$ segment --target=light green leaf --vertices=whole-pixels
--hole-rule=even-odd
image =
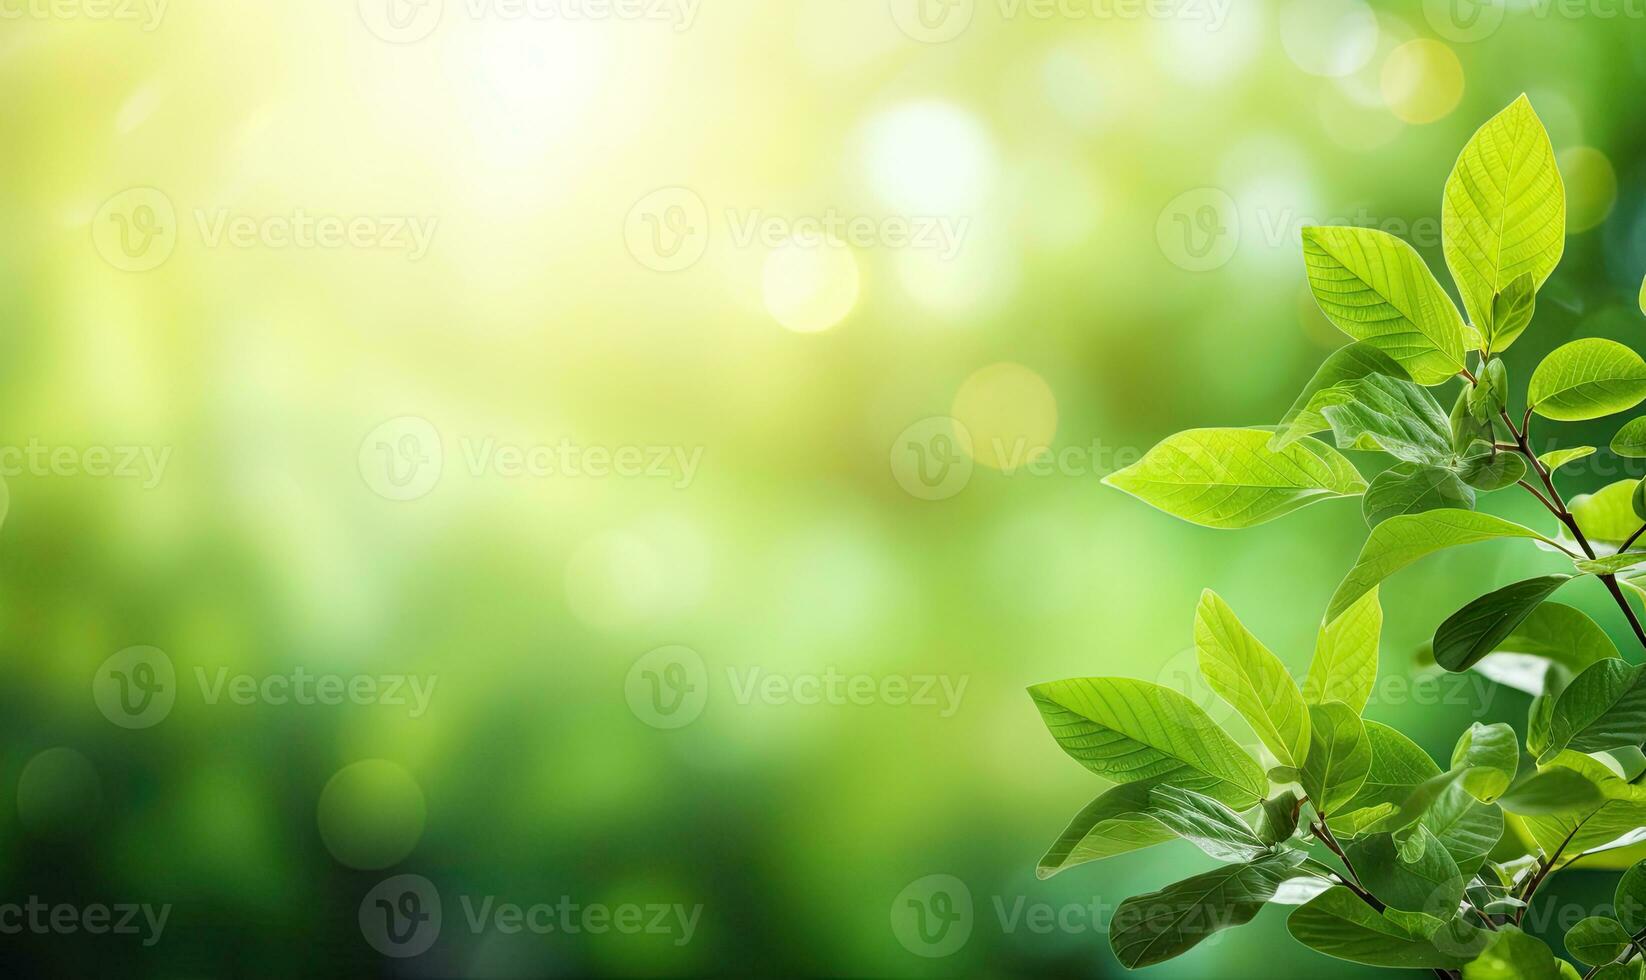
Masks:
[[[1309,407],[1327,420],[1339,448],[1386,452],[1403,461],[1423,463],[1439,462],[1452,456],[1452,431],[1447,413],[1424,388],[1410,381],[1373,374],[1317,392]]]
[[[1428,829],[1419,824],[1414,835],[1426,842],[1422,847],[1408,850],[1417,852],[1414,860],[1403,860],[1393,835],[1386,833],[1368,835],[1345,845],[1345,851],[1359,875],[1363,886],[1392,909],[1424,913],[1445,919],[1455,915],[1464,894],[1465,879],[1453,858]]]
[[[1521,817],[1521,822],[1544,853],[1552,853],[1563,845],[1569,855],[1611,847],[1621,839],[1631,838],[1637,840],[1642,826],[1646,826],[1646,788],[1624,782],[1606,765],[1591,756],[1569,751],[1558,753],[1548,765],[1549,770],[1558,767],[1573,770],[1593,783],[1602,794],[1602,802],[1589,807],[1545,815]]]
[[[1406,242],[1377,230],[1349,227],[1304,227],[1302,234],[1307,277],[1314,296],[1328,319],[1351,337],[1373,344],[1399,362],[1415,382],[1425,385],[1436,385],[1460,373],[1463,368],[1463,326],[1455,307],[1417,253]]]
[[[1373,374],[1409,380],[1404,368],[1375,346],[1364,342],[1354,342],[1328,356],[1283,417],[1269,445],[1277,451],[1297,438],[1330,429],[1330,421],[1309,406],[1317,392]]]
[[[1631,935],[1616,919],[1592,915],[1577,922],[1567,931],[1564,942],[1567,952],[1583,963],[1593,966],[1609,963],[1618,958],[1631,943]]]
[[[1563,749],[1586,753],[1646,743],[1646,669],[1620,660],[1603,660],[1585,669],[1563,690],[1555,701],[1549,723],[1550,733],[1547,745],[1540,754],[1539,763],[1545,763]]]
[[[1525,459],[1519,453],[1497,450],[1490,444],[1482,441],[1473,444],[1459,465],[1460,476],[1470,487],[1483,492],[1494,492],[1514,485],[1524,478],[1527,471]]]
[[[1604,796],[1593,782],[1577,771],[1558,766],[1532,773],[1512,786],[1499,798],[1498,803],[1505,811],[1524,816],[1546,816],[1564,813],[1591,811],[1604,801]]]
[[[1228,862],[1243,862],[1255,860],[1272,849],[1231,809],[1210,797],[1177,787],[1161,785],[1152,788],[1150,815],[1180,836],[1194,844],[1211,857]]]
[[[1065,752],[1092,771],[1116,782],[1148,781],[1187,787],[1242,810],[1266,797],[1267,781],[1261,768],[1190,699],[1160,685],[1123,678],[1083,678],[1036,685],[1028,689],[1048,727]]]
[[[1332,957],[1369,966],[1414,969],[1457,969],[1486,944],[1485,933],[1457,920],[1445,927],[1444,950],[1433,939],[1376,911],[1345,887],[1335,887],[1299,907],[1288,919],[1288,932],[1303,945]]]
[[[1571,448],[1552,451],[1541,456],[1540,460],[1550,474],[1567,464],[1591,455],[1597,451],[1595,447],[1581,446]]]
[[[1472,416],[1478,423],[1488,424],[1502,412],[1507,404],[1510,393],[1506,366],[1501,358],[1493,357],[1478,374],[1476,383],[1465,386],[1469,410]]]
[[[1202,596],[1196,612],[1194,631],[1200,669],[1212,689],[1243,716],[1282,766],[1299,766],[1309,746],[1309,717],[1301,694],[1280,660],[1241,624],[1231,607],[1209,589]]]
[[[1641,526],[1642,520],[1634,514],[1632,499],[1639,481],[1632,479],[1625,479],[1610,484],[1595,493],[1573,497],[1568,508],[1590,542],[1622,543]]]
[[[1538,415],[1555,420],[1578,421],[1599,418],[1632,408],[1646,398],[1646,362],[1631,349],[1614,341],[1598,338],[1585,338],[1558,347],[1542,361],[1532,375],[1528,390],[1528,403]]]
[[[1371,480],[1362,501],[1363,516],[1368,526],[1374,527],[1393,517],[1447,508],[1473,510],[1475,506],[1475,492],[1453,468],[1408,462],[1402,462],[1381,472]]]
[[[1573,577],[1558,574],[1529,579],[1503,587],[1471,601],[1444,621],[1435,633],[1433,649],[1436,662],[1449,671],[1460,672],[1468,669],[1498,647],[1541,603]]]
[[[1538,289],[1556,268],[1564,249],[1566,212],[1564,188],[1547,133],[1524,95],[1478,130],[1461,153],[1446,184],[1442,210],[1443,244],[1446,262],[1463,297],[1469,319],[1486,330],[1494,326],[1494,299],[1520,276],[1530,274]]]
[[[1420,819],[1419,824],[1433,834],[1458,866],[1459,873],[1466,879],[1475,874],[1502,838],[1505,827],[1503,812],[1497,805],[1482,803],[1473,798],[1460,782],[1450,787],[1439,796]]]
[[[1632,547],[1630,551],[1603,556],[1595,559],[1574,559],[1573,563],[1576,570],[1583,574],[1604,575],[1617,573],[1646,562],[1646,552],[1634,550]]]
[[[1310,703],[1341,701],[1358,713],[1364,710],[1376,681],[1378,665],[1378,650],[1383,618],[1377,590],[1375,586],[1336,618],[1319,630],[1315,652],[1302,688],[1305,700]]]
[[[1138,782],[1113,786],[1081,810],[1039,862],[1036,876],[1045,879],[1077,865],[1144,848],[1175,839],[1175,833],[1149,815],[1151,783]]]
[[[1441,770],[1424,751],[1401,732],[1379,722],[1367,720],[1363,722],[1371,751],[1371,761],[1366,779],[1355,796],[1334,819],[1334,826],[1346,833],[1357,834],[1377,821],[1390,815],[1422,785],[1441,774]]]
[[[1487,725],[1476,722],[1461,736],[1454,750],[1451,762],[1453,767],[1465,769],[1461,783],[1469,794],[1483,803],[1491,803],[1504,793],[1516,775],[1519,762],[1518,738],[1513,728],[1504,722]]]
[[[1513,925],[1505,925],[1491,935],[1491,944],[1477,959],[1465,965],[1462,972],[1463,980],[1562,980],[1556,959],[1548,946],[1538,939],[1526,935]]]
[[[1373,529],[1357,561],[1334,594],[1327,611],[1327,621],[1334,619],[1367,592],[1395,572],[1432,553],[1449,548],[1498,538],[1528,538],[1553,543],[1550,539],[1526,527],[1485,514],[1447,509],[1391,518]]]
[[[1490,350],[1498,354],[1507,349],[1531,323],[1535,313],[1536,292],[1540,283],[1532,273],[1525,273],[1508,284],[1494,300],[1492,319],[1493,323]]]
[[[1179,882],[1160,890],[1126,899],[1116,910],[1110,924],[1110,942],[1118,961],[1129,970],[1163,962],[1184,953],[1222,929],[1246,923],[1254,917],[1307,857],[1302,851],[1288,850],[1264,857],[1251,863],[1226,866]]]
[[[1626,423],[1616,434],[1610,442],[1610,448],[1616,455],[1633,458],[1646,458],[1646,415]]]
[[[1362,494],[1366,484],[1349,461],[1334,449],[1314,439],[1301,439],[1276,452],[1267,448],[1269,433],[1253,429],[1197,429],[1173,435],[1149,451],[1140,461],[1105,478],[1104,482],[1172,515],[1203,526],[1228,529],[1249,527],[1268,522],[1314,502]]]
[[[1646,862],[1639,862],[1626,870],[1617,884],[1614,897],[1614,913],[1621,924],[1630,935],[1637,935],[1646,930]]]
[[[1335,813],[1354,798],[1369,774],[1371,759],[1371,747],[1364,725],[1356,712],[1340,701],[1309,706],[1310,722],[1310,745],[1299,780],[1317,811],[1324,815]]]

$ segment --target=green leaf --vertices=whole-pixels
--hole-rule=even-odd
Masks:
[[[1399,364],[1376,347],[1364,342],[1354,342],[1328,356],[1283,417],[1270,443],[1270,448],[1277,451],[1299,437],[1327,430],[1331,427],[1330,421],[1309,406],[1317,393],[1345,382],[1352,381],[1374,374],[1409,380],[1409,376]]]
[[[1469,410],[1475,421],[1488,425],[1505,409],[1509,396],[1507,369],[1500,358],[1492,358],[1479,374],[1476,383],[1466,386]]]
[[[1469,406],[1470,389],[1465,385],[1459,392],[1450,415],[1449,422],[1452,434],[1452,443],[1454,451],[1460,455],[1468,451],[1475,442],[1495,443],[1495,432],[1492,423],[1475,421]]]
[[[1473,511],[1475,504],[1475,493],[1452,468],[1440,466],[1403,462],[1381,472],[1371,480],[1362,501],[1363,517],[1371,528],[1393,517],[1448,508]]]
[[[1616,455],[1632,458],[1646,458],[1646,415],[1626,423],[1616,434],[1610,442],[1610,448]]]
[[[1620,840],[1638,841],[1642,826],[1646,824],[1646,788],[1628,783],[1618,777],[1608,766],[1591,756],[1569,751],[1557,754],[1547,767],[1570,769],[1592,782],[1601,794],[1602,801],[1590,807],[1539,816],[1524,816],[1520,821],[1544,853],[1552,853],[1564,844],[1566,855],[1611,848]]]
[[[1512,786],[1496,801],[1505,811],[1526,816],[1546,816],[1554,814],[1589,811],[1600,805],[1605,799],[1599,788],[1590,780],[1574,770],[1556,766],[1533,773]]]
[[[1603,660],[1585,669],[1563,690],[1555,701],[1550,720],[1549,741],[1539,757],[1540,765],[1565,749],[1585,753],[1626,746],[1638,746],[1646,741],[1646,681],[1642,667],[1619,660]]]
[[[1280,844],[1290,839],[1295,833],[1299,823],[1300,800],[1296,793],[1289,790],[1262,802],[1258,815],[1257,835],[1268,844]]]
[[[1210,797],[1177,787],[1162,785],[1153,788],[1150,794],[1152,807],[1150,815],[1182,838],[1190,841],[1211,857],[1228,862],[1244,862],[1254,860],[1272,850],[1231,808]]]
[[[1188,787],[1241,810],[1254,805],[1266,795],[1267,781],[1261,768],[1190,699],[1160,685],[1123,678],[1081,678],[1037,685],[1028,689],[1048,727],[1065,752],[1092,771],[1116,782],[1150,781]]]
[[[1598,338],[1587,338],[1568,343],[1554,350],[1541,362],[1532,375],[1527,396],[1531,408],[1540,416],[1561,421],[1578,421],[1599,418],[1632,408],[1646,398],[1646,362],[1631,349],[1614,341]]]
[[[1494,656],[1508,654],[1537,658],[1557,671],[1555,689],[1563,688],[1570,679],[1595,662],[1619,657],[1617,649],[1603,629],[1583,611],[1559,603],[1545,602],[1536,609],[1507,637],[1500,643]],[[1536,688],[1521,685],[1520,689],[1536,695],[1551,688],[1543,674],[1539,674]]]
[[[1611,483],[1595,493],[1574,497],[1569,504],[1569,510],[1589,540],[1616,544],[1625,540],[1639,528],[1642,522],[1635,514],[1632,501],[1638,482],[1632,478]]]
[[[1521,276],[1530,274],[1535,288],[1540,288],[1557,266],[1564,249],[1566,209],[1564,189],[1547,133],[1524,95],[1478,130],[1461,153],[1446,184],[1442,210],[1443,247],[1446,261],[1461,294],[1470,320],[1488,331],[1494,327],[1494,300]]]
[[[1371,759],[1371,746],[1358,713],[1340,701],[1309,706],[1310,722],[1310,745],[1299,779],[1317,811],[1324,816],[1335,812],[1354,798],[1369,774]]]
[[[1460,672],[1468,669],[1498,647],[1541,603],[1573,577],[1557,574],[1517,582],[1491,592],[1472,601],[1446,619],[1437,630],[1434,639],[1434,658],[1439,665],[1452,672]]]
[[[1358,714],[1364,710],[1376,681],[1378,665],[1378,649],[1383,617],[1377,590],[1375,586],[1341,614],[1319,630],[1314,655],[1302,687],[1303,696],[1309,704],[1341,700]]]
[[[1646,480],[1639,481],[1631,497],[1631,506],[1636,517],[1646,521]]]
[[[1391,814],[1423,784],[1440,775],[1441,771],[1428,754],[1398,730],[1378,722],[1367,720],[1363,723],[1371,750],[1371,760],[1367,777],[1353,799],[1343,808],[1334,825],[1346,833],[1358,833],[1378,820]]]
[[[1468,961],[1486,943],[1485,934],[1457,920],[1447,927],[1444,950],[1428,936],[1376,911],[1345,887],[1333,887],[1297,909],[1288,919],[1288,930],[1298,942],[1328,956],[1369,966],[1412,969],[1456,969]]]
[[[1151,846],[1174,839],[1175,833],[1149,815],[1151,783],[1139,782],[1115,786],[1104,792],[1077,814],[1060,837],[1040,860],[1036,876],[1045,879],[1074,866]]]
[[[1580,977],[1574,969],[1568,979],[1575,978],[1579,980],[1642,980],[1643,970],[1646,966],[1641,959],[1637,959],[1626,964],[1616,963],[1603,965],[1596,970],[1587,978]]]
[[[1231,608],[1209,589],[1202,596],[1196,614],[1194,632],[1200,669],[1212,689],[1243,716],[1281,765],[1299,766],[1309,746],[1309,717],[1301,694],[1279,659],[1242,625]]]
[[[1548,946],[1538,939],[1526,935],[1513,925],[1505,925],[1491,935],[1491,944],[1477,959],[1465,965],[1462,972],[1463,980],[1561,980],[1557,961]]]
[[[1550,539],[1530,529],[1490,515],[1448,509],[1392,518],[1378,525],[1368,538],[1357,561],[1334,594],[1328,608],[1327,621],[1334,619],[1367,592],[1395,572],[1432,553],[1449,548],[1498,538],[1528,538],[1553,543]]]
[[[1481,803],[1469,794],[1460,782],[1447,788],[1430,806],[1418,823],[1433,834],[1458,866],[1459,873],[1466,879],[1478,872],[1488,856],[1498,844],[1504,834],[1505,824],[1502,810],[1497,805]]]
[[[1463,481],[1473,488],[1483,492],[1494,492],[1514,485],[1524,478],[1527,471],[1525,459],[1518,453],[1497,450],[1490,444],[1482,441],[1474,443],[1466,453],[1460,464],[1460,475]]]
[[[1393,835],[1386,833],[1368,835],[1345,845],[1346,854],[1357,871],[1364,887],[1391,908],[1411,912],[1421,912],[1444,919],[1455,915],[1464,893],[1465,879],[1452,857],[1427,828],[1419,825],[1414,834],[1426,842],[1414,861],[1402,860]]]
[[[1646,552],[1632,550],[1604,556],[1594,559],[1574,559],[1573,563],[1576,570],[1583,574],[1603,575],[1614,574],[1646,562]],[[1636,495],[1638,498],[1640,491],[1636,490]]]
[[[1646,930],[1646,862],[1639,862],[1626,870],[1617,884],[1614,899],[1614,913],[1625,930],[1631,935],[1637,935]]]
[[[1552,475],[1554,471],[1567,464],[1591,455],[1597,451],[1594,447],[1581,446],[1567,449],[1555,450],[1541,456],[1540,460],[1546,469]]]
[[[1149,451],[1140,461],[1105,478],[1104,482],[1172,515],[1203,526],[1226,529],[1251,527],[1268,522],[1314,502],[1362,494],[1366,485],[1351,463],[1334,449],[1314,439],[1300,439],[1277,452],[1267,448],[1269,433],[1253,429],[1197,429],[1173,435]]]
[[[1309,406],[1328,421],[1339,448],[1386,452],[1403,461],[1426,463],[1444,460],[1452,454],[1452,430],[1447,414],[1426,389],[1410,381],[1373,374],[1317,392]]]
[[[1615,919],[1597,916],[1590,916],[1579,921],[1568,930],[1565,937],[1565,946],[1568,953],[1581,962],[1593,966],[1609,963],[1618,958],[1631,942],[1630,933]]]
[[[1417,253],[1406,242],[1377,230],[1349,227],[1305,227],[1302,234],[1307,276],[1312,292],[1327,318],[1350,336],[1376,346],[1397,360],[1416,383],[1435,386],[1463,370],[1463,326],[1455,307]]]
[[[1493,324],[1489,347],[1492,352],[1501,352],[1507,349],[1531,323],[1535,313],[1536,292],[1540,284],[1532,273],[1526,273],[1513,280],[1494,298],[1492,320]]]
[[[1160,890],[1124,900],[1116,910],[1110,924],[1110,942],[1118,961],[1129,970],[1164,962],[1191,949],[1220,930],[1249,922],[1307,857],[1302,851],[1283,851],[1247,864],[1231,865],[1192,877]]]
[[[1504,722],[1487,725],[1476,722],[1463,734],[1455,747],[1451,762],[1453,767],[1465,769],[1461,784],[1471,796],[1484,803],[1491,803],[1505,792],[1516,775],[1519,762],[1518,738],[1513,728]]]

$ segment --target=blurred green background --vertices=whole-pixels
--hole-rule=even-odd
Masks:
[[[1329,503],[1237,536],[1187,526],[1098,484],[1172,431],[1275,422],[1337,337],[1306,294],[1296,233],[1305,223],[1367,223],[1413,240],[1450,289],[1438,247],[1441,185],[1473,129],[1525,90],[1550,130],[1567,182],[1573,233],[1532,328],[1507,357],[1518,390],[1542,354],[1579,333],[1642,345],[1636,293],[1646,261],[1638,90],[1646,73],[1646,6],[1625,1],[1363,3],[1358,0],[922,0],[583,0],[342,0],[0,1],[0,314],[0,447],[10,502],[0,543],[0,902],[0,960],[23,972],[148,976],[1119,975],[1104,933],[1114,904],[1209,865],[1189,844],[1165,845],[1036,881],[1035,859],[1101,786],[1049,739],[1022,688],[1040,680],[1113,673],[1192,687],[1191,615],[1199,591],[1214,587],[1298,674],[1328,596],[1365,536],[1355,503]],[[1458,604],[1552,561],[1532,549],[1486,546],[1430,559],[1385,587],[1384,677],[1411,677],[1414,650]],[[1467,721],[1524,720],[1524,695],[1458,685],[1382,688],[1368,711],[1443,756]],[[1361,975],[1291,944],[1276,908],[1150,976]],[[372,935],[377,900],[408,874],[444,914],[419,956]],[[499,903],[644,911],[621,929],[516,928],[476,914]],[[161,933],[89,935],[95,905],[170,906]],[[1627,475],[1605,451],[1561,471],[1568,497]],[[1592,582],[1563,595],[1625,639],[1616,609]],[[1610,429],[1546,423],[1538,444],[1605,445]],[[32,897],[81,927],[9,928]],[[1610,879],[1573,872],[1553,894],[1599,902]],[[324,675],[341,703],[302,703],[291,687]],[[1534,506],[1503,495],[1487,507],[1541,525]]]

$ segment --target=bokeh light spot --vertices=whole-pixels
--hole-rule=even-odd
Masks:
[[[865,125],[863,159],[871,187],[884,203],[907,216],[956,217],[973,213],[992,188],[999,171],[995,148],[984,126],[971,113],[948,103],[933,101],[900,106],[878,114]]]
[[[419,784],[403,766],[387,760],[375,759],[353,763],[337,772],[322,789],[317,808],[318,829],[327,848],[338,862],[351,868],[372,870],[390,867],[410,853],[423,835],[427,803]]]
[[[1058,424],[1058,410],[1055,395],[1044,379],[1031,369],[1015,363],[996,363],[975,372],[959,387],[950,414],[971,433],[970,449],[977,463],[1003,470],[1024,466],[1048,452]]]
[[[766,309],[785,328],[802,333],[826,331],[846,317],[857,303],[860,283],[858,266],[851,250],[836,243],[807,245],[788,243],[772,251],[766,259],[763,275],[763,293]]]
[[[1602,223],[1610,214],[1617,201],[1618,186],[1615,170],[1606,154],[1595,148],[1587,146],[1568,147],[1558,154],[1558,166],[1565,184],[1568,204],[1567,234],[1574,234],[1588,230]]]
[[[1287,55],[1296,66],[1308,74],[1325,77],[1339,77],[1351,74],[1368,63],[1376,51],[1379,35],[1378,22],[1371,9],[1361,0],[1292,0],[1280,13],[1280,37]]]
[[[1463,69],[1455,53],[1443,42],[1420,38],[1403,44],[1390,53],[1382,69],[1381,86],[1384,99],[1395,116],[1408,123],[1423,124],[1434,122],[1450,114],[1461,101],[1465,84]]]

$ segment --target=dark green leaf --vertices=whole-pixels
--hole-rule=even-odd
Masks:
[[[1557,961],[1548,946],[1539,940],[1524,934],[1515,926],[1507,925],[1491,935],[1491,945],[1476,959],[1463,968],[1463,980],[1561,980]]]
[[[1457,969],[1474,956],[1486,944],[1486,934],[1456,920],[1439,937],[1439,943],[1425,934],[1376,911],[1346,888],[1337,886],[1297,909],[1288,920],[1288,929],[1292,936],[1305,946],[1332,957],[1369,966],[1414,969]]]
[[[1427,828],[1420,824],[1412,833],[1424,842],[1421,847],[1402,848],[1391,833],[1379,833],[1365,836],[1347,844],[1345,849],[1365,888],[1391,908],[1412,912],[1419,912],[1445,919],[1455,915],[1463,896],[1466,879],[1449,853]]]
[[[1538,759],[1542,763],[1561,751],[1592,752],[1627,746],[1638,746],[1646,741],[1646,674],[1641,667],[1618,660],[1604,660],[1589,666],[1564,689],[1556,700],[1549,718],[1549,738]]]
[[[1405,461],[1431,463],[1446,460],[1453,452],[1451,427],[1445,412],[1425,388],[1412,382],[1382,375],[1369,375],[1317,393],[1309,405],[1328,421],[1339,449],[1380,450]]]
[[[1483,441],[1478,441],[1472,444],[1459,466],[1460,477],[1471,487],[1482,492],[1492,492],[1514,486],[1525,477],[1527,466],[1524,457],[1514,452],[1496,450],[1492,445]]]
[[[1260,839],[1270,844],[1284,843],[1293,836],[1299,824],[1300,799],[1293,791],[1286,791],[1263,802],[1258,814],[1257,832]]]
[[[1646,930],[1646,862],[1639,862],[1627,869],[1619,880],[1614,897],[1614,914],[1627,932],[1635,936]]]
[[[1210,856],[1226,862],[1241,862],[1252,861],[1270,851],[1270,847],[1232,810],[1216,800],[1202,794],[1172,786],[1155,786],[1150,795],[1152,805],[1150,815],[1183,838],[1190,841]]]
[[[1498,800],[1498,804],[1507,812],[1528,816],[1537,816],[1591,810],[1604,800],[1598,787],[1579,772],[1562,767],[1552,767],[1529,775],[1515,784]]]
[[[1449,671],[1460,672],[1467,669],[1494,650],[1546,599],[1568,581],[1572,576],[1556,574],[1514,583],[1473,600],[1442,623],[1435,635],[1433,648],[1436,662]]]
[[[1249,922],[1274,895],[1279,885],[1290,878],[1307,856],[1301,851],[1290,850],[1269,855],[1251,863],[1227,866],[1181,881],[1158,891],[1129,898],[1117,907],[1110,926],[1110,942],[1117,958],[1128,970],[1163,962],[1184,953],[1222,929]]]
[[[1371,480],[1362,501],[1363,515],[1368,525],[1374,527],[1392,517],[1446,508],[1472,510],[1475,505],[1475,493],[1453,468],[1426,464],[1403,462],[1383,471]]]
[[[1044,879],[1077,865],[1159,844],[1176,838],[1174,833],[1149,815],[1151,783],[1141,782],[1118,785],[1107,790],[1077,814],[1060,837],[1040,860],[1036,876]]]
[[[1646,416],[1635,419],[1624,425],[1611,440],[1610,447],[1616,455],[1633,458],[1646,458]]]
[[[1368,342],[1358,341],[1341,348],[1328,356],[1283,417],[1270,443],[1270,449],[1277,451],[1299,437],[1330,429],[1330,422],[1309,406],[1315,395],[1325,389],[1374,374],[1409,380],[1403,368],[1387,354]]]
[[[1565,943],[1567,952],[1584,964],[1597,965],[1609,963],[1618,958],[1630,943],[1630,934],[1617,920],[1605,917],[1591,916],[1577,922],[1566,932]]]

